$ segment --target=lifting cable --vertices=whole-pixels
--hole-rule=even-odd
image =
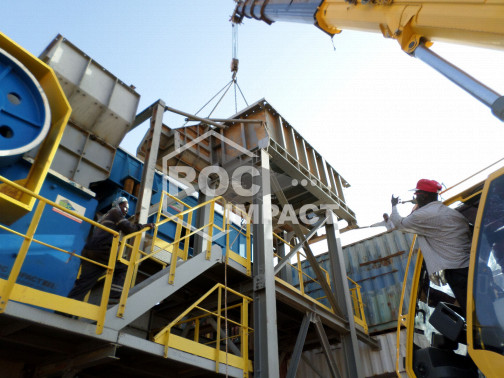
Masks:
[[[216,104],[210,112],[205,118],[210,118],[229,90],[233,85],[234,93],[234,97],[235,113],[239,112],[237,102],[238,104],[237,89],[248,108],[249,105],[237,81],[237,76],[239,63],[239,59],[237,58],[238,44],[238,24],[232,17],[232,54],[231,67],[232,77],[230,81],[221,89],[194,114],[197,115],[204,109],[218,96],[222,93],[222,94]],[[188,119],[187,118],[183,126],[188,125],[186,124],[192,120]]]

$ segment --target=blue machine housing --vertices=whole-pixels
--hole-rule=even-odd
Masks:
[[[121,149],[117,149],[109,178],[99,186],[106,189],[100,189],[100,199],[97,211],[103,212],[108,210],[113,202],[117,197],[122,196],[128,199],[130,207],[128,216],[134,216],[138,198],[135,195],[124,190],[126,180],[131,179],[138,185],[141,181],[142,176],[143,164],[140,160]],[[230,240],[234,242],[231,247],[233,251],[245,257],[246,247],[246,238],[235,229],[232,228],[230,232]],[[160,203],[163,190],[163,177],[161,173],[156,171],[153,182],[151,204]],[[177,225],[173,222],[169,222],[159,227],[157,236],[169,242],[173,242]],[[198,199],[194,196],[188,196],[182,201],[190,207],[195,207],[198,203]],[[223,226],[223,216],[218,210],[214,215],[214,221],[216,225]],[[226,234],[215,239],[214,242],[224,248],[226,244]],[[182,211],[175,206],[168,206],[168,214],[175,214]],[[196,215],[192,216],[192,225],[196,227]],[[155,216],[151,216],[147,222],[155,222]],[[241,225],[233,225],[239,230]],[[188,253],[192,255],[192,247]],[[219,231],[214,230],[214,235]]]
[[[17,283],[56,294],[65,295],[69,292],[77,275],[80,263],[79,259],[70,255],[32,241],[17,281]],[[64,215],[52,206],[46,205],[34,237],[37,240],[74,253],[80,254],[91,228],[90,224]],[[70,208],[72,202],[85,208],[84,215],[93,220],[98,202],[89,192],[79,189],[72,184],[49,173],[40,192],[43,197],[55,202],[58,197]],[[7,279],[24,238],[1,229],[0,228],[0,278]],[[21,160],[11,166],[0,168],[0,174],[12,180],[25,177],[31,166],[28,162]],[[33,215],[32,211],[8,227],[14,230],[24,234],[30,225]]]
[[[96,193],[95,199],[90,191],[78,187],[73,182],[49,173],[40,192],[43,197],[55,202],[59,198],[69,208],[73,210],[72,202],[85,209],[82,215],[90,219],[96,220],[97,214],[102,214],[109,210],[114,200],[120,196],[127,197],[130,205],[129,216],[134,215],[138,197],[124,190],[124,181],[129,178],[140,184],[143,165],[139,160],[118,148],[114,161],[110,177],[106,180],[95,184],[93,189]],[[81,260],[65,253],[32,241],[17,283],[56,294],[66,296],[70,290],[78,273]],[[90,224],[63,214],[51,206],[46,206],[35,234],[35,239],[73,253],[80,254],[91,229]],[[0,278],[7,279],[24,238],[0,229]],[[22,159],[12,165],[0,167],[0,175],[14,181],[26,177],[31,165],[28,161]],[[230,233],[229,238],[232,250],[244,257],[246,252],[246,237],[238,232],[241,226],[235,224]],[[158,237],[170,242],[174,240],[176,226],[175,222],[169,222],[158,228]],[[21,218],[9,227],[15,231],[23,234],[27,231],[33,216],[33,211]],[[152,204],[160,202],[162,191],[162,175],[156,171],[153,189]],[[183,201],[192,208],[198,204],[198,199],[189,195]],[[214,216],[215,225],[223,226],[223,215],[217,210]],[[226,234],[215,238],[214,242],[224,248],[226,244]],[[173,206],[167,209],[173,215],[181,210]],[[155,222],[155,216],[151,216],[148,222]],[[192,224],[196,226],[196,218],[194,214]],[[221,231],[214,229],[214,237]],[[192,247],[188,253],[192,256]]]

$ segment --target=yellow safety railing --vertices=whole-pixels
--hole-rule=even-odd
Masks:
[[[116,260],[119,241],[119,233],[39,195],[1,176],[0,181],[23,193],[27,196],[32,196],[38,203],[26,232],[19,232],[1,224],[0,229],[6,231],[23,239],[22,243],[7,279],[0,279],[0,313],[4,312],[9,301],[12,300],[23,303],[60,312],[64,312],[75,316],[82,317],[96,321],[96,333],[100,334],[103,328]],[[59,295],[39,290],[17,283],[22,267],[32,243],[36,243],[51,249],[103,267],[105,271],[104,285],[100,303],[97,305],[63,297]],[[54,245],[46,243],[36,238],[36,232],[46,205],[51,206],[61,212],[109,232],[113,237],[108,264],[99,263]]]
[[[207,243],[206,252],[208,258],[211,249],[212,239],[215,229],[226,234],[226,258],[236,261],[247,269],[247,274],[251,275],[251,218],[243,209],[225,201],[220,196],[198,205],[192,208],[181,200],[164,191],[159,206],[156,219],[156,223],[159,227],[165,223],[173,221],[177,224],[174,241],[164,246],[168,247],[173,246],[179,258],[186,260],[188,256],[189,242],[189,238],[199,232],[205,232],[207,235]],[[198,229],[192,228],[192,221],[194,212],[199,209],[203,209],[206,205],[210,207],[208,223]],[[166,196],[186,209],[175,215],[166,216],[163,212],[163,206]],[[245,257],[233,251],[232,248],[237,239],[241,234],[246,238],[245,247],[246,245]],[[215,223],[215,216],[217,208],[221,212],[223,217],[222,224]],[[231,218],[233,214],[240,220],[245,227],[238,228],[235,223]],[[230,240],[231,230],[236,230],[236,235],[233,240]],[[151,253],[155,251],[156,244],[153,242],[151,248]],[[182,251],[179,247],[180,243],[184,243],[184,247]],[[154,231],[154,239],[156,239],[158,228]]]
[[[206,256],[209,260],[212,243],[214,228],[226,234],[225,260],[227,264],[230,258],[246,268],[247,274],[251,276],[251,219],[242,209],[227,203],[220,196],[192,207],[168,193],[163,192],[156,219],[156,225],[149,253],[141,250],[142,232],[135,232],[124,237],[120,243],[118,260],[128,266],[125,282],[119,303],[117,317],[123,316],[130,289],[134,286],[136,279],[136,273],[140,264],[147,259],[151,259],[170,269],[168,282],[173,285],[175,278],[178,259],[187,260],[190,242],[190,237],[200,232],[205,232],[207,236]],[[235,239],[242,234],[246,239],[246,257],[242,257],[231,249],[233,243],[230,239],[231,229],[237,230]],[[169,222],[175,222],[177,226],[173,242],[162,241],[158,236],[160,227]],[[188,209],[172,215],[163,214],[163,205],[164,197],[169,197]],[[209,205],[209,219],[207,223],[197,229],[193,227],[191,222],[196,211],[202,210]],[[231,214],[235,214],[246,223],[245,231],[234,226],[231,220]],[[215,223],[215,212],[219,202],[225,204],[221,207],[223,215],[222,225]],[[165,251],[171,254],[169,265],[157,258],[161,251]],[[131,251],[129,258],[124,255],[128,247]]]
[[[361,292],[360,290],[361,286],[356,282],[349,277],[347,277],[350,285],[350,293],[354,315],[354,320],[357,324],[361,325],[366,333],[368,332],[368,328],[365,316],[364,309],[364,304],[362,300]]]
[[[315,278],[306,273],[305,268],[302,263],[306,258],[305,254],[300,251],[296,252],[296,263],[292,264],[289,260],[282,269],[288,268],[292,270],[297,274],[298,280],[299,288],[292,285],[276,276],[276,280],[280,280],[283,284],[288,286],[297,291],[305,297],[315,301],[319,306],[323,307],[332,312],[334,311],[322,302],[320,301],[327,297],[325,296],[314,298],[306,290],[305,285],[313,283],[317,284],[321,287],[319,281]],[[352,305],[354,314],[354,320],[357,324],[361,325],[366,333],[368,332],[367,322],[365,318],[364,309],[360,288],[361,286],[347,276],[349,281],[350,293],[352,301]],[[274,238],[292,249],[295,247],[274,232]],[[327,270],[320,266],[320,268],[324,274],[327,283],[331,284],[330,280],[330,276]],[[274,255],[279,261],[283,258],[275,253]]]
[[[215,371],[219,373],[219,364],[221,363],[241,369],[244,377],[248,377],[253,367],[248,355],[249,334],[254,330],[248,326],[248,309],[252,299],[221,284],[217,284],[153,337],[154,342],[164,345],[164,356],[168,357],[170,348],[180,350],[216,361]],[[225,293],[232,297],[233,305],[228,306],[224,301]],[[210,319],[214,320],[213,324],[209,324],[211,329],[204,331],[202,325],[210,323]],[[235,343],[239,343],[240,347],[230,348],[228,343]],[[188,331],[184,332],[183,327],[192,327],[192,336]],[[232,330],[237,331],[229,335],[230,324]]]

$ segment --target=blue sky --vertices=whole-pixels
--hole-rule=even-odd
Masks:
[[[238,32],[239,84],[249,104],[264,97],[288,122],[308,140],[352,186],[346,192],[347,203],[356,213],[361,227],[379,221],[383,212],[390,212],[390,195],[394,193],[407,198],[419,178],[435,179],[449,186],[504,156],[504,124],[491,115],[490,110],[423,63],[402,53],[396,42],[377,34],[346,30],[332,40],[313,25],[276,22],[271,25],[245,18]],[[0,31],[37,56],[59,32],[125,83],[134,85],[141,96],[138,112],[160,98],[170,106],[193,114],[231,80],[230,66],[232,47],[230,16],[234,7],[233,0],[149,0],[67,1],[4,0]],[[504,94],[504,51],[440,43],[435,43],[432,49],[499,93]],[[147,128],[146,123],[125,138],[122,147],[133,153]],[[215,118],[234,115],[234,95],[230,92],[214,114]],[[173,127],[181,127],[182,120],[167,113],[163,122]],[[238,110],[246,105],[239,101]],[[410,209],[404,204],[404,215]]]

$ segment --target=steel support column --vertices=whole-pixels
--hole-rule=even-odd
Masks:
[[[204,252],[206,252],[208,240],[205,236],[209,235],[209,229],[210,228],[206,227],[194,235],[194,245],[193,250],[194,255]],[[210,205],[208,205],[199,208],[196,212],[196,221],[195,226],[197,230],[209,223],[210,217]],[[198,196],[198,204],[202,204],[211,199],[211,197],[205,195],[203,192],[199,191]]]
[[[158,100],[152,107],[152,114],[150,122],[150,127],[148,139],[150,140],[148,149],[147,147],[142,174],[142,180],[140,184],[139,196],[135,213],[138,222],[143,224],[148,223],[148,219],[152,193],[152,189],[154,180],[156,163],[160,140],[163,116],[165,109],[165,104],[162,100]]]
[[[261,378],[272,378],[279,377],[279,363],[275,285],[273,269],[273,234],[271,204],[269,157],[266,151],[262,149],[257,152],[259,156],[259,174],[254,177],[254,183],[259,189],[253,198],[254,211],[253,240],[253,287],[254,343],[254,377]]]
[[[338,228],[336,215],[325,224],[328,247],[328,252],[330,260],[330,267],[331,281],[333,285],[333,291],[345,318],[347,318],[350,332],[347,334],[342,334],[342,344],[345,357],[346,377],[363,377],[362,370],[359,363],[360,357],[357,337],[349,287],[347,278],[344,258]]]
[[[292,280],[291,267],[292,266],[288,265],[281,269],[278,275],[279,277],[280,278],[290,284],[292,284]],[[286,256],[285,248],[285,244],[279,240],[277,240],[276,251],[277,249],[277,255],[283,260]],[[280,236],[285,240],[286,236],[286,231],[282,231]]]

